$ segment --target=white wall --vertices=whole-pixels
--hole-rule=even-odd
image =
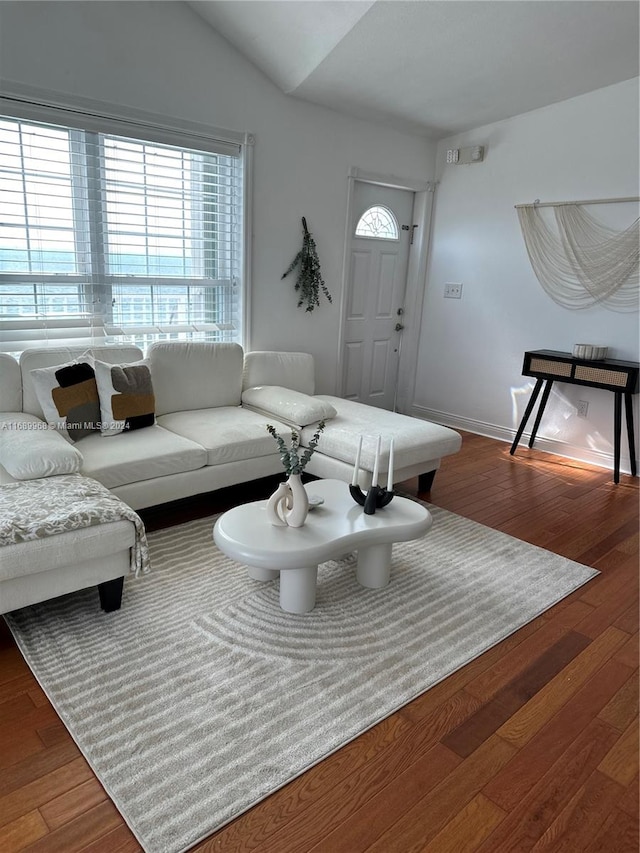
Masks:
[[[559,306],[546,295],[530,267],[514,206],[518,203],[637,196],[639,192],[638,155],[638,83],[636,79],[444,140],[437,150],[437,180],[432,236],[414,400],[414,413],[450,424],[511,441],[530,396],[533,380],[521,376],[523,354],[526,349],[571,350],[574,343],[607,343],[612,357],[635,361],[639,358],[638,313],[623,314],[597,307],[575,311]],[[599,464],[610,465],[613,451],[613,395],[608,391],[555,384],[538,435],[537,447]],[[471,165],[446,165],[446,150],[476,144],[487,145],[485,162]],[[590,214],[612,223],[629,225],[638,214],[637,205],[589,207]],[[445,282],[463,282],[462,300],[443,298]],[[582,399],[589,403],[588,419],[577,419],[576,402]],[[623,468],[628,456],[623,435]],[[638,425],[637,395],[634,418]]]
[[[78,96],[255,135],[253,215],[253,286],[251,296],[251,348],[312,351],[317,361],[318,391],[330,393],[336,390],[342,264],[347,203],[347,177],[350,167],[425,181],[433,179],[436,144],[286,97],[186,5],[172,2],[0,2],[0,76],[5,80],[61,92],[69,101]],[[309,314],[297,308],[292,278],[279,278],[301,246],[303,214],[316,241],[324,278],[334,299]]]

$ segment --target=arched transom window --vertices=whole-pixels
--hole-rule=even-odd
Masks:
[[[377,205],[371,207],[363,213],[358,222],[355,232],[356,236],[382,239],[397,240],[399,236],[399,230],[397,221],[392,211],[385,207]]]

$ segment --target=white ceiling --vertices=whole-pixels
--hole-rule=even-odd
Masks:
[[[361,117],[434,138],[441,137],[513,116],[637,76],[640,72],[639,45],[639,4],[633,0],[355,0],[194,0],[188,4],[280,88],[284,93]]]

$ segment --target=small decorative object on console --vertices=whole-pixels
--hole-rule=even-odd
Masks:
[[[364,508],[364,513],[370,515],[375,513],[376,509],[380,509],[388,505],[394,497],[393,484],[393,467],[394,463],[393,452],[393,438],[390,439],[387,485],[386,490],[378,485],[379,460],[381,444],[381,436],[377,437],[376,452],[371,486],[366,495],[358,484],[359,467],[362,444],[362,434],[359,441],[350,492],[354,500]]]
[[[589,344],[574,344],[572,353],[574,357],[586,360],[602,360],[607,357],[608,347],[599,345]]]

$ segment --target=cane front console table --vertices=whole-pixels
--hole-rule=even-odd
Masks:
[[[613,359],[591,360],[576,358],[570,353],[547,350],[525,351],[522,374],[536,378],[536,383],[509,453],[514,454],[543,385],[545,386],[528,444],[532,447],[554,381],[604,389],[614,393],[614,482],[619,483],[620,454],[622,419],[622,401],[624,397],[631,472],[636,477],[636,466],[632,399],[632,395],[639,392],[640,363]]]

